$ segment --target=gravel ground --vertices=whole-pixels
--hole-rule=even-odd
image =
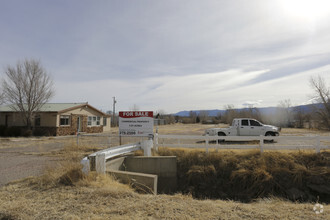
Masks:
[[[13,181],[31,176],[35,176],[42,175],[45,170],[49,167],[57,166],[55,165],[61,160],[55,156],[57,152],[67,146],[77,143],[77,136],[63,136],[59,137],[25,138],[0,138],[0,187]],[[110,147],[108,137],[92,137],[81,137],[79,140],[79,145],[91,145],[105,147]],[[114,145],[118,145],[118,138],[114,138],[117,140],[111,140]]]
[[[13,181],[31,176],[37,176],[43,174],[44,170],[49,167],[56,165],[59,159],[53,156],[50,156],[52,151],[56,151],[61,149],[64,145],[64,141],[44,139],[20,138],[11,138],[9,139],[0,139],[0,187],[12,181]]]
[[[0,182],[0,187],[12,181],[23,178],[31,176],[37,176],[43,174],[43,171],[49,166],[53,166],[56,162],[56,158],[52,157],[48,157],[35,155],[26,155],[18,153],[4,153],[0,151],[0,177],[1,175]]]

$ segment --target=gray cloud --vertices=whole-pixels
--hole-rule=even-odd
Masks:
[[[19,59],[30,57],[40,59],[47,69],[53,74],[59,88],[73,82],[87,86],[93,82],[108,82],[102,86],[117,88],[119,91],[103,89],[110,94],[121,93],[121,89],[132,90],[141,95],[151,91],[155,94],[149,97],[149,104],[153,99],[157,104],[160,97],[165,97],[166,90],[178,91],[173,99],[180,102],[181,107],[194,108],[196,93],[182,94],[181,85],[191,82],[197,94],[204,94],[207,101],[198,101],[201,110],[205,106],[215,107],[213,103],[234,101],[239,105],[245,101],[263,99],[262,105],[272,104],[263,98],[247,97],[236,101],[236,91],[251,85],[255,87],[290,77],[296,78],[309,69],[313,75],[319,69],[328,65],[330,58],[330,31],[328,27],[330,11],[318,21],[300,20],[283,10],[283,1],[179,1],[162,1],[142,0],[133,2],[111,1],[58,1],[51,3],[40,1],[5,1],[0,9],[0,27],[2,31],[0,38],[0,65],[14,64]],[[72,101],[85,98],[73,92],[69,95],[58,92],[56,99]],[[141,105],[135,101],[148,102],[139,96],[134,96],[134,100],[127,98],[127,105],[132,106],[131,102]],[[192,83],[194,77],[211,86],[197,87],[198,83]],[[91,96],[85,93],[85,97],[94,98],[98,93],[90,89]],[[221,82],[221,85],[205,80],[202,76]],[[219,95],[229,90],[233,92],[229,97]],[[113,82],[119,83],[121,87],[114,86]],[[172,87],[166,81],[174,83]],[[274,106],[277,99],[272,99]],[[294,101],[294,97],[287,97]],[[221,102],[218,97],[222,97]]]

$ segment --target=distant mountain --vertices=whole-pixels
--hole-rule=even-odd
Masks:
[[[208,112],[208,116],[214,117],[220,114],[222,115],[223,114],[227,111],[225,110],[213,109],[215,110],[201,110],[181,111],[174,114],[174,116],[189,117],[190,113],[190,112],[194,112],[197,115],[199,115],[201,111],[204,112]],[[297,108],[299,108],[302,112],[306,113],[310,113],[314,111],[315,107],[320,108],[322,108],[322,104],[310,104],[308,105],[302,105],[290,107],[290,110],[293,111]],[[257,108],[261,114],[263,114],[268,115],[275,114],[279,107],[263,107],[261,108]],[[249,108],[242,108],[238,109],[236,109],[234,110],[241,111],[246,110]]]
[[[191,112],[196,113],[194,114],[199,115],[201,111],[206,112],[208,112],[208,116],[212,116],[210,117],[216,116],[220,113],[222,114],[227,110],[220,110],[217,109],[213,110],[197,110],[185,111],[181,111],[177,113],[174,114],[174,116],[189,117],[190,113]]]

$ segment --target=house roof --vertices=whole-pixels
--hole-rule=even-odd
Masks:
[[[86,102],[87,103],[46,103],[42,106],[38,112],[56,112],[60,113],[64,112],[85,106],[90,108],[104,115],[106,115],[106,114],[99,110],[93,107]],[[13,108],[14,104],[10,104],[12,105],[0,106],[0,112],[16,112]]]

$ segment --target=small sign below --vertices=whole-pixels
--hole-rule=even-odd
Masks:
[[[153,124],[154,126],[153,117],[153,112],[151,111],[122,111],[120,112],[119,113],[119,135],[122,136],[135,136],[148,137],[152,137],[153,135]]]

